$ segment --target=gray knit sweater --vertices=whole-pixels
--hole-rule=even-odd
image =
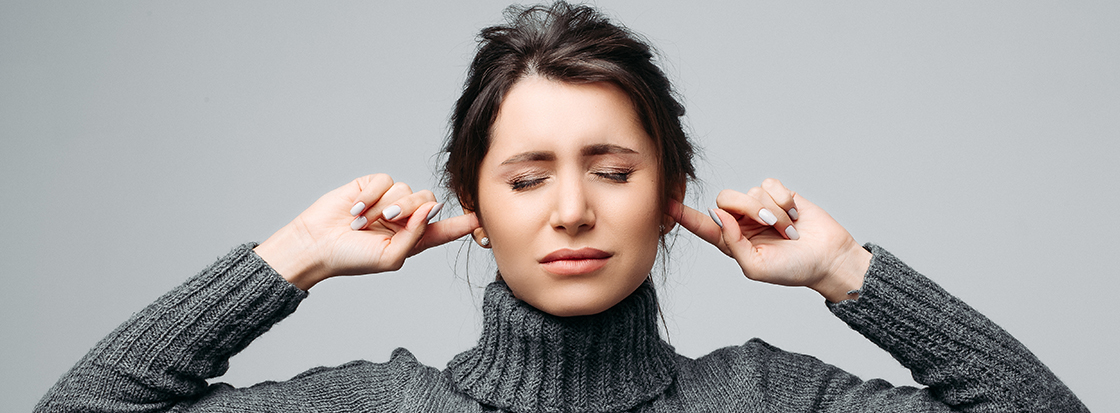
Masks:
[[[356,361],[339,366],[315,368],[284,382],[265,382],[245,389],[205,381],[226,372],[229,358],[294,310],[306,294],[285,281],[251,251],[251,243],[238,248],[131,318],[101,341],[46,394],[35,411],[205,411],[534,412],[763,412],[950,411],[989,412],[1088,411],[1080,402],[1033,354],[999,327],[877,246],[867,246],[874,256],[859,298],[828,306],[835,315],[900,360],[926,388],[893,387],[882,379],[865,381],[812,357],[783,351],[756,339],[694,359],[679,355],[658,336],[655,292],[648,284],[605,313],[561,319],[539,311],[513,297],[503,282],[488,285],[483,306],[485,325],[478,346],[456,356],[443,371],[419,363],[407,350],[397,349],[386,363]]]

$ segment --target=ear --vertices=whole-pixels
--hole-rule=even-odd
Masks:
[[[489,249],[491,244],[487,235],[486,232],[481,225],[482,218],[476,214],[478,221],[479,219],[480,227],[472,231],[471,235],[475,242],[480,246],[485,249]],[[464,213],[472,213],[476,211],[474,211],[466,207],[462,207]]]
[[[480,227],[475,229],[472,233],[472,237],[478,245],[482,247],[487,249],[491,248],[491,244],[488,238],[484,229]]]
[[[667,214],[663,214],[661,225],[660,227],[662,235],[665,235],[672,231],[676,224],[676,220]],[[686,184],[682,183],[679,187],[673,190],[670,194],[670,199],[683,203],[683,199],[685,192]],[[666,210],[668,209],[666,204]]]
[[[666,215],[662,218],[662,222],[660,226],[660,235],[666,235],[673,230],[676,224],[672,218]]]

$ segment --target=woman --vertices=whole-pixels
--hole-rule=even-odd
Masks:
[[[91,350],[42,400],[37,410],[362,411],[819,411],[1085,411],[1075,396],[1024,347],[999,328],[876,245],[861,246],[824,211],[773,179],[746,192],[722,191],[708,215],[681,204],[688,182],[694,175],[691,146],[678,121],[683,112],[662,72],[651,61],[650,48],[590,9],[559,3],[511,14],[509,25],[487,28],[454,114],[444,177],[467,214],[428,224],[442,206],[429,191],[417,191],[384,175],[365,176],[327,194],[261,245],[243,245],[130,319]],[[338,367],[313,369],[284,382],[268,382],[247,388],[205,382],[224,373],[228,358],[294,310],[309,288],[330,277],[398,270],[409,256],[469,234],[494,255],[500,279],[487,287],[484,305],[485,327],[477,346],[456,356],[443,371],[421,364],[405,350],[396,351],[387,363],[352,362]],[[881,380],[864,381],[810,357],[784,352],[756,339],[694,360],[678,355],[658,336],[656,295],[648,278],[664,236],[678,224],[733,257],[749,279],[810,288],[823,295],[836,315],[899,359],[928,388],[893,388]]]

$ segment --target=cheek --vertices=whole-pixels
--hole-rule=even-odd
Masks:
[[[498,190],[494,190],[479,199],[479,212],[480,222],[490,236],[491,240],[505,238],[511,235],[523,234],[532,228],[530,225],[541,220],[541,215],[545,208],[530,195],[512,193],[503,187]]]
[[[626,237],[637,245],[641,245],[640,251],[644,257],[652,262],[656,254],[661,234],[661,226],[664,220],[662,210],[659,204],[660,197],[654,184],[650,184],[626,194],[618,194],[608,197],[610,205],[606,209],[620,225],[617,229],[625,233]]]
[[[643,182],[643,188],[636,191],[627,198],[624,210],[629,210],[634,216],[635,221],[641,222],[641,225],[652,226],[652,230],[656,233],[662,220],[662,209],[660,205],[660,194],[657,186],[655,182]]]
[[[479,217],[491,244],[491,252],[499,269],[504,276],[515,274],[519,258],[532,256],[532,244],[536,229],[540,227],[542,208],[535,207],[523,196],[516,196],[506,191],[492,191],[486,194],[480,187],[479,208]]]

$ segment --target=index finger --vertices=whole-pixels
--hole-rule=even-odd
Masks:
[[[683,227],[713,245],[722,248],[723,239],[720,226],[707,214],[696,210],[675,200],[670,200],[669,207],[669,211],[670,217]]]
[[[429,248],[444,244],[453,241],[471,233],[475,229],[479,227],[479,223],[476,214],[472,212],[466,214],[446,219],[428,224],[423,236],[409,255],[415,255]]]

